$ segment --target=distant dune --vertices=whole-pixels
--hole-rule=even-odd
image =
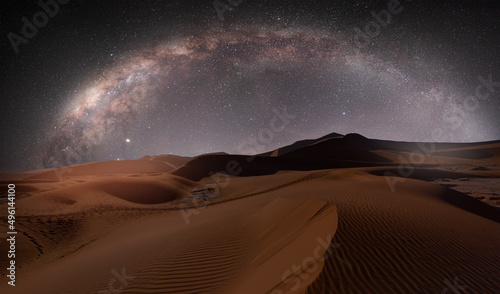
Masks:
[[[50,179],[62,177],[75,177],[80,176],[103,175],[120,174],[143,173],[168,172],[173,170],[189,161],[190,157],[184,157],[169,155],[163,155],[159,156],[146,156],[138,160],[119,160],[100,162],[94,162],[51,170],[45,170],[25,178],[32,179]]]
[[[7,211],[6,194],[8,184],[15,183],[17,199],[16,288],[8,286],[4,270],[0,279],[0,292],[5,293],[266,293],[274,294],[293,293],[499,293],[498,277],[500,260],[500,141],[473,143],[436,143],[398,142],[370,139],[357,134],[341,135],[334,133],[318,139],[305,140],[259,155],[208,154],[190,158],[170,155],[146,156],[137,160],[94,162],[59,169],[0,175],[0,209]],[[7,242],[0,242],[0,252],[8,252]],[[5,216],[0,231],[7,231]],[[1,254],[0,261],[6,265],[6,254]]]

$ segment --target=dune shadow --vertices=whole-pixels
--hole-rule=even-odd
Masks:
[[[158,204],[172,201],[182,197],[181,193],[178,189],[164,186],[156,185],[149,183],[130,183],[118,182],[116,183],[108,183],[101,188],[107,193],[127,201],[140,204]]]

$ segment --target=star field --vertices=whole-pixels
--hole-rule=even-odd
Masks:
[[[59,12],[29,43],[20,45],[17,55],[6,37],[3,50],[7,65],[2,71],[5,94],[2,112],[2,171],[18,171],[43,167],[53,167],[99,160],[134,159],[145,155],[172,154],[192,156],[212,152],[242,153],[241,144],[262,134],[278,111],[291,114],[290,122],[263,144],[265,151],[303,139],[320,137],[329,133],[358,133],[371,138],[413,141],[447,141],[460,142],[494,140],[500,138],[499,121],[500,114],[499,9],[493,2],[425,5],[411,1],[399,1],[399,13],[390,15],[390,21],[378,24],[378,33],[369,30],[368,23],[378,23],[373,14],[388,9],[390,1],[366,1],[358,4],[321,1],[301,5],[266,1],[244,1],[220,19],[211,2],[202,3],[158,2],[118,4],[72,1],[59,7]],[[1,33],[20,32],[22,15],[31,16],[39,7],[35,5],[7,5],[9,25]],[[370,36],[367,42],[360,38],[359,31]]]

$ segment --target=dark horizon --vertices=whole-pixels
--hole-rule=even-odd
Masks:
[[[116,159],[116,161],[129,160],[140,160],[144,158],[151,157],[172,156],[176,157],[193,159],[199,157],[223,155],[236,156],[242,156],[250,158],[253,158],[254,156],[265,157],[271,156],[275,151],[279,151],[280,156],[283,155],[281,150],[285,151],[285,154],[316,143],[324,141],[326,139],[336,139],[338,136],[343,137],[354,138],[357,140],[366,140],[369,142],[389,144],[404,144],[402,146],[410,146],[410,149],[414,147],[414,152],[425,155],[426,157],[434,155],[436,150],[468,147],[495,144],[500,143],[500,139],[498,140],[471,142],[446,142],[424,141],[400,141],[386,140],[375,138],[369,138],[357,133],[340,134],[334,132],[318,138],[308,138],[296,141],[289,144],[286,144],[277,148],[254,154],[228,153],[222,151],[199,154],[192,156],[177,154],[146,154],[138,158]],[[82,164],[103,162],[108,160],[98,160],[96,161],[78,162],[76,163],[57,167],[63,170],[74,165]],[[33,171],[37,170],[36,167],[35,169],[10,172],[11,171],[0,171],[0,173],[6,175]],[[68,170],[68,175],[71,175],[71,169]],[[362,148],[363,144],[362,143],[358,145]],[[431,145],[434,147],[422,147]]]

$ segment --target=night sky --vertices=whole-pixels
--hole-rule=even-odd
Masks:
[[[16,1],[1,1],[2,66],[1,71],[1,147],[0,172],[15,172],[101,160],[136,159],[146,155],[171,154],[190,156],[213,152],[243,153],[262,152],[306,138],[317,138],[330,133],[359,133],[367,137],[392,140],[469,142],[500,139],[500,5],[495,1],[452,1],[448,4],[425,1],[286,1],[242,0],[198,1],[61,1],[57,8],[47,3],[47,15],[37,1]],[[30,27],[34,21],[40,26],[35,33]]]

